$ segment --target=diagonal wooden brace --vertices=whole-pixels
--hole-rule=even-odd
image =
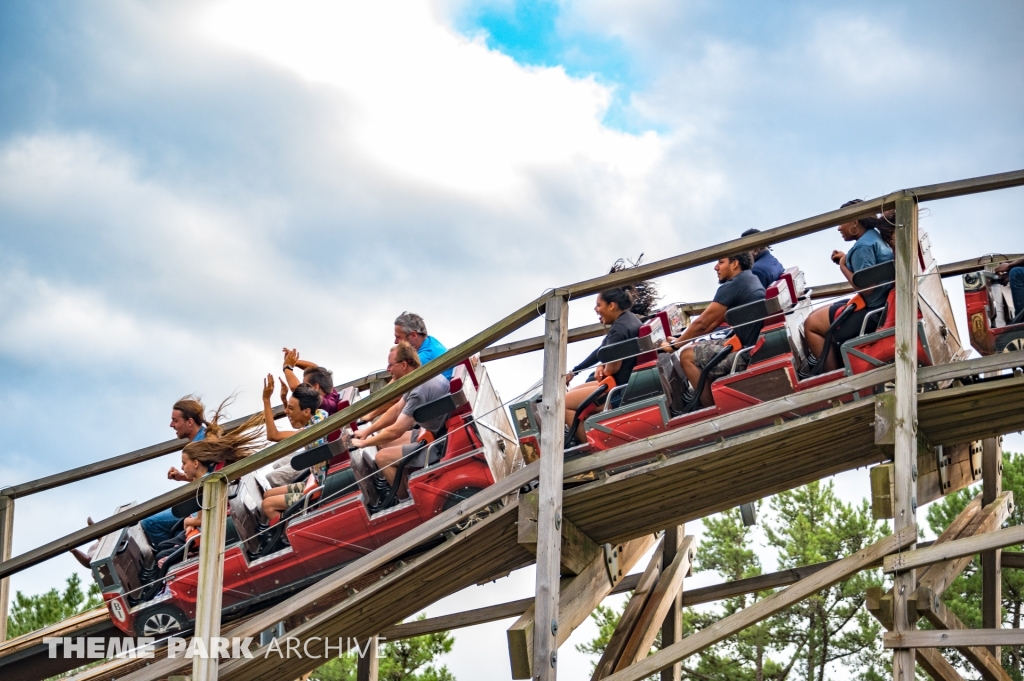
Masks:
[[[786,608],[874,564],[886,555],[915,543],[917,538],[917,525],[910,525],[843,559],[805,579],[707,627],[675,644],[668,646],[639,662],[608,677],[608,681],[641,681],[653,673],[689,657]]]
[[[580,574],[564,580],[559,595],[558,619],[555,632],[556,647],[565,642],[571,634],[611,592],[613,588],[605,563],[603,552],[600,552]],[[528,679],[533,677],[533,649],[535,617],[533,605],[506,631],[513,679]],[[654,542],[653,534],[624,543],[618,551],[619,566],[625,575],[650,548]]]
[[[685,536],[673,561],[667,566],[659,577],[658,582],[635,625],[616,666],[616,671],[623,669],[647,657],[661,625],[676,596],[682,588],[684,576],[689,572],[695,554],[696,538],[692,536]]]
[[[601,658],[595,667],[591,681],[599,681],[612,673],[636,624],[643,612],[644,608],[660,577],[664,542],[664,536],[655,549],[646,569],[642,574],[606,646]]]
[[[967,628],[960,619],[948,609],[939,596],[926,587],[919,587],[916,593],[916,602],[917,612],[928,620],[936,629],[945,630],[963,630]],[[980,671],[986,681],[1012,681],[1000,662],[989,650],[981,646],[969,646],[956,648],[970,663]]]

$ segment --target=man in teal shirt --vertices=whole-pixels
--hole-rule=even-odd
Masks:
[[[417,352],[421,365],[425,365],[443,354],[447,351],[446,347],[434,337],[428,334],[424,320],[419,315],[406,311],[401,314],[395,321],[395,344],[402,342],[408,342]],[[450,380],[452,375],[452,368],[442,374]]]

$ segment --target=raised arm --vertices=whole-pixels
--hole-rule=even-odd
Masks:
[[[263,395],[263,407],[267,441],[279,442],[293,435],[299,431],[286,431],[278,429],[275,422],[273,411],[270,400],[274,390],[274,380],[272,374],[268,374],[264,382]]]
[[[303,371],[318,367],[316,363],[306,360],[301,360],[297,349],[293,349],[283,348],[284,357],[283,364],[284,379],[287,383],[289,389],[294,390],[301,382],[294,370],[299,369]]]

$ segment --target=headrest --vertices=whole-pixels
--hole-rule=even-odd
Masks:
[[[654,342],[654,336],[650,335],[649,335],[626,340],[599,348],[597,357],[599,362],[604,363],[608,363],[622,360],[646,352],[650,352],[655,349]]]
[[[776,297],[757,301],[728,309],[726,313],[726,322],[734,328],[743,325],[767,320],[768,318],[782,313],[782,308],[780,300]]]
[[[202,491],[201,487],[194,497],[171,507],[172,514],[177,518],[185,518],[201,511]],[[239,481],[237,480],[230,483],[227,491],[229,500],[233,499],[237,496],[239,489]]]
[[[201,499],[201,490],[199,495],[191,498],[176,505],[172,506],[171,511],[176,518],[186,518],[201,510],[200,497]]]
[[[297,454],[291,459],[291,466],[295,471],[300,471],[330,460],[348,450],[349,436],[343,432],[342,438],[304,451]]]
[[[442,416],[447,416],[458,410],[469,403],[464,390],[460,390],[418,407],[412,414],[415,421],[420,424]]]
[[[883,284],[891,283],[895,281],[895,260],[890,260],[855,272],[853,278],[853,286],[858,289],[866,289]]]

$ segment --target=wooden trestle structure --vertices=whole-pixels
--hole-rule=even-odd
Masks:
[[[1024,185],[1024,170],[901,191],[733,241],[550,291],[401,380],[384,387],[379,373],[352,382],[372,394],[315,426],[208,476],[18,556],[10,556],[15,499],[166,454],[183,446],[175,440],[0,491],[0,634],[5,626],[8,576],[195,496],[201,486],[206,501],[195,636],[252,637],[284,621],[291,637],[399,638],[518,616],[507,635],[516,678],[556,679],[558,648],[609,593],[633,592],[594,678],[637,681],[660,671],[662,679],[679,679],[678,662],[863,569],[880,566],[894,575],[894,589],[868,593],[868,608],[888,630],[883,643],[894,652],[894,679],[913,681],[915,662],[936,680],[962,678],[937,649],[954,647],[988,679],[1009,679],[999,662],[997,645],[1024,645],[1024,630],[999,630],[1000,567],[1024,565],[1021,555],[1000,555],[1000,548],[1024,542],[1020,528],[999,530],[1014,501],[1002,488],[998,436],[1024,428],[1024,351],[922,368],[916,363],[917,213],[921,202]],[[568,329],[567,302],[610,287],[657,277],[712,262],[725,255],[792,239],[889,208],[897,209],[896,363],[569,462],[561,457],[566,343],[601,334],[600,326]],[[541,458],[395,540],[264,611],[221,624],[220,597],[227,484],[341,427],[478,352],[484,361],[544,349]],[[691,591],[682,589],[695,549],[685,523],[844,471],[888,462],[886,500],[893,518],[894,534],[842,560]],[[924,472],[918,480],[919,444],[955,445],[983,439],[983,492],[930,547],[916,549],[918,500],[933,499]],[[193,680],[293,680],[323,663],[305,656],[278,657],[255,650],[252,659],[115,659],[80,673],[75,679],[150,680],[191,673]],[[41,679],[68,668],[42,654],[44,636],[117,635],[103,609],[0,644],[0,673],[6,679]],[[430,620],[396,624],[442,598],[536,562],[536,597]],[[967,630],[938,598],[977,553],[983,555],[984,630]],[[681,638],[680,607],[779,586],[784,589],[688,637]],[[493,345],[542,314],[546,331],[541,338]],[[894,383],[892,391],[843,403],[842,395]],[[955,274],[984,266],[984,259],[944,266],[943,274]],[[477,522],[437,543],[443,531],[478,513]],[[653,557],[640,575],[624,576],[657,543]],[[646,654],[659,629],[664,640],[660,652]],[[824,403],[834,406],[800,417],[802,407]],[[375,676],[373,664],[360,666],[361,679]],[[520,497],[519,490],[537,480],[536,492]],[[916,630],[921,616],[931,623],[933,630]],[[918,393],[919,386],[949,386]]]

